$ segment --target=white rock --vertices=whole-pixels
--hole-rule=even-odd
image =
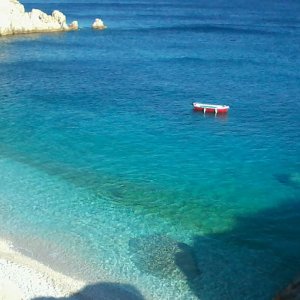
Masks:
[[[30,12],[25,12],[25,7],[16,0],[0,0],[0,36],[3,35],[16,34],[20,33],[41,32],[65,31],[78,29],[78,25],[69,27],[66,22],[66,16],[57,10],[53,11],[52,15],[48,15],[38,9],[34,9]]]
[[[79,27],[78,22],[79,21],[74,21],[69,25],[69,29],[72,30],[78,30]]]
[[[92,25],[92,27],[93,29],[102,30],[106,28],[107,28],[104,24],[102,20],[98,18],[97,17]]]

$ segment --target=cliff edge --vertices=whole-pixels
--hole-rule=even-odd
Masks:
[[[67,24],[65,15],[57,10],[53,11],[52,15],[48,15],[40,10],[34,9],[30,12],[25,12],[25,8],[19,1],[15,0],[0,0],[0,36],[5,35],[39,32],[46,32],[63,31],[76,30],[78,26],[77,22],[73,22],[69,27]]]

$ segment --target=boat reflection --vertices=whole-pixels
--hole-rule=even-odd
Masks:
[[[223,122],[227,122],[228,118],[228,113],[223,114],[223,113],[218,114],[212,113],[205,113],[205,114],[202,112],[193,110],[193,114],[196,114],[201,116],[201,114],[204,119],[206,118],[209,119],[216,119],[218,121]]]

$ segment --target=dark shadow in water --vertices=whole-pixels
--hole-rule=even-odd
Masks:
[[[280,182],[280,183],[296,189],[300,189],[300,177],[299,173],[295,173],[297,172],[290,174],[281,173],[283,174],[277,174],[273,176]]]
[[[31,300],[143,300],[144,298],[137,289],[130,285],[125,284],[111,283],[103,282],[105,283],[99,283],[88,285],[84,288],[68,297],[62,297],[58,298],[52,297],[39,297]]]
[[[300,199],[290,199],[280,206],[262,211],[255,214],[237,218],[233,230],[208,236],[195,236],[191,248],[187,251],[195,253],[199,270],[201,274],[199,278],[193,278],[181,263],[180,256],[176,259],[177,265],[185,275],[190,288],[199,299],[206,300],[246,300],[271,300],[297,276],[300,272]]]
[[[157,234],[147,235],[134,238],[129,241],[129,248],[131,255],[131,259],[137,268],[144,273],[151,274],[157,277],[164,278],[172,278],[172,280],[182,279],[182,270],[178,270],[177,262],[179,262],[182,268],[189,277],[189,279],[197,277],[200,273],[197,267],[196,257],[187,244],[181,243],[165,235]]]

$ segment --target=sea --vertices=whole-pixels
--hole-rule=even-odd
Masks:
[[[49,265],[56,270],[94,285],[105,283],[112,289],[121,287],[132,294],[133,299],[270,300],[300,274],[300,2],[296,0],[211,0],[125,0],[61,1],[23,0],[26,9],[38,8],[50,14],[54,8],[62,11],[70,22],[78,19],[80,30],[74,32],[18,35],[0,38],[0,237],[13,241],[19,251]],[[231,106],[227,115],[204,114],[192,110],[193,101]],[[102,31],[91,30],[94,18],[101,18],[108,28]]]

